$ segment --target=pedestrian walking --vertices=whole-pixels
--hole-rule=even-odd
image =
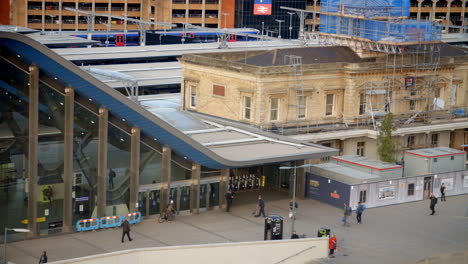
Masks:
[[[432,212],[431,215],[434,215],[435,213],[435,206],[437,203],[437,199],[432,192],[430,195],[430,208]]]
[[[289,216],[292,219],[296,220],[295,210],[292,209],[294,209],[293,206],[293,201],[290,201],[289,206],[290,211]],[[296,210],[298,208],[298,204],[299,203],[295,202],[295,206],[294,206]]]
[[[233,202],[234,196],[231,189],[229,189],[225,196],[226,196],[227,205],[226,210],[226,212],[229,212]]]
[[[361,224],[362,218],[362,214],[363,212],[366,208],[366,206],[360,202],[359,202],[357,207],[356,210],[357,223],[360,224]]]
[[[342,220],[343,224],[343,226],[350,226],[350,225],[347,221],[348,216],[351,216],[352,208],[345,203],[344,202],[343,216]]]
[[[335,249],[336,251],[337,245],[337,241],[335,235],[332,235],[329,239],[329,256],[330,258],[334,258],[335,257],[334,254]]]
[[[43,251],[43,254],[41,256],[39,260],[39,264],[43,263],[47,263],[48,262],[48,258],[46,252],[47,251]]]
[[[265,213],[264,210],[265,204],[264,200],[263,200],[261,195],[259,195],[258,198],[258,214],[254,216],[257,217],[261,216],[260,215],[264,217],[265,217]]]
[[[293,234],[291,235],[291,239],[299,239],[299,237],[296,232],[297,231],[293,231]]]
[[[446,188],[445,183],[442,183],[440,190],[441,194],[441,201],[446,201],[445,192]]]
[[[122,226],[123,229],[121,242],[124,243],[124,238],[126,234],[129,240],[130,241],[134,240],[131,238],[129,232],[130,234],[130,225],[128,221],[128,217],[126,217],[124,221],[121,226]]]
[[[112,169],[113,168],[110,168],[109,175],[109,189],[113,189],[114,187],[114,179],[116,176],[115,170],[114,172]]]

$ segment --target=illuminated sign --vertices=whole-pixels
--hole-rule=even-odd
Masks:
[[[310,180],[309,182],[309,186],[310,185],[314,187],[319,187],[320,185],[320,183],[319,182],[314,180]]]
[[[254,3],[254,15],[271,15],[272,11],[272,0],[255,0]]]
[[[330,196],[336,199],[340,199],[340,196],[337,192],[337,190],[333,191],[335,192],[330,193]]]

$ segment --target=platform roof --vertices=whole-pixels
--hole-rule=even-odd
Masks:
[[[181,84],[181,69],[180,62],[163,62],[159,63],[148,63],[126,64],[98,65],[80,67],[84,69],[91,68],[95,69],[116,71],[131,76],[137,80],[140,87],[174,84]],[[113,80],[102,81],[113,88],[123,88],[124,86],[121,82]]]
[[[366,183],[377,182],[387,180],[380,176],[375,174],[371,174],[348,167],[333,163],[321,163],[323,164],[318,164],[311,167],[311,173],[324,177],[328,178],[332,180],[347,184],[348,185],[354,185]]]
[[[169,146],[174,152],[192,162],[211,168],[233,168],[288,161],[319,158],[336,154],[337,150],[317,145],[299,142],[257,130],[258,137],[268,137],[272,139],[261,139],[271,142],[271,149],[262,151],[265,146],[263,141],[255,146],[249,146],[249,149],[241,148],[239,142],[231,144],[231,149],[226,148],[228,144],[203,144],[192,138],[193,132],[184,133],[185,129],[179,129],[151,112],[149,107],[142,106],[132,101],[84,71],[69,61],[32,39],[19,34],[4,32],[0,32],[0,50],[17,58],[30,65],[35,64],[41,72],[74,89],[76,93],[83,97],[91,99],[97,106],[108,109],[110,114],[122,120],[132,127],[139,127],[142,134],[158,142],[159,144]],[[281,148],[281,145],[293,146],[294,150]],[[167,117],[174,117],[169,108]],[[249,151],[253,152],[249,156],[241,154]],[[271,150],[275,150],[279,155],[272,155]],[[279,145],[275,140],[285,141]],[[252,133],[249,128],[245,131]],[[254,151],[258,152],[256,156]]]
[[[27,34],[37,32],[39,32],[39,30],[23,27],[19,26],[9,25],[0,25],[0,31],[11,32],[23,34]]]
[[[464,155],[467,153],[466,152],[458,150],[459,149],[454,149],[446,147],[438,147],[434,148],[427,148],[414,150],[406,151],[405,154],[409,154],[422,157],[425,158],[433,158],[447,156],[460,155]]]
[[[401,168],[404,168],[402,166],[377,160],[371,159],[367,157],[355,155],[345,155],[343,156],[334,156],[330,158],[332,159],[351,164],[377,170],[403,169]]]
[[[182,54],[197,53],[223,52],[236,51],[263,50],[285,47],[297,47],[302,46],[302,42],[286,41],[245,41],[241,42],[233,42],[228,44],[230,48],[226,49],[219,49],[219,43],[213,43],[180,44],[172,45],[162,45],[140,46],[114,47],[98,47],[88,48],[66,49],[54,49],[54,51],[69,61],[90,60],[124,59],[156,57],[166,57],[181,56]]]
[[[227,159],[240,162],[244,162],[256,160],[258,161],[270,159],[274,159],[280,156],[289,157],[305,156],[315,152],[320,151],[324,147],[317,145],[309,144],[274,134],[266,133],[258,129],[243,125],[237,122],[230,122],[222,119],[180,110],[180,94],[139,96],[140,104],[153,114],[172,125],[194,140],[215,153]]]
[[[49,47],[59,46],[92,45],[100,42],[99,41],[76,37],[64,34],[60,34],[60,33],[55,31],[53,32],[43,32],[39,33],[29,34],[27,36]]]

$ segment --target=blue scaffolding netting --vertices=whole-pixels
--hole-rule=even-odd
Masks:
[[[431,21],[424,21],[401,18],[409,16],[409,0],[366,0],[362,1],[350,0],[322,0],[320,23],[320,32],[325,33],[373,41],[383,41],[396,43],[413,42],[428,42],[441,40],[442,26]]]
[[[378,17],[408,17],[410,12],[410,0],[323,0],[321,3],[321,12],[335,13],[339,13],[343,15],[364,17],[368,19]]]

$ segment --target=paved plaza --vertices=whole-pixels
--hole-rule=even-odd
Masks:
[[[435,216],[430,216],[429,201],[416,202],[378,208],[367,209],[363,215],[363,223],[357,226],[354,212],[351,219],[351,227],[342,227],[341,222],[342,210],[313,200],[299,200],[298,216],[296,222],[296,229],[299,234],[305,233],[308,238],[316,235],[318,228],[328,226],[338,238],[338,251],[335,258],[319,261],[321,263],[416,263],[422,259],[451,253],[468,251],[468,195],[447,198],[447,202],[438,202]],[[177,216],[176,221],[167,223],[157,223],[156,219],[147,219],[132,227],[131,235],[134,241],[121,243],[121,229],[115,229],[78,233],[63,234],[41,238],[8,243],[8,259],[16,264],[37,263],[42,251],[46,250],[49,257],[49,262],[134,248],[197,244],[234,242],[263,240],[263,218],[254,218],[251,213],[255,209],[256,193],[251,192],[236,195],[231,213],[227,213],[222,210],[215,210],[189,216]],[[267,214],[277,214],[288,217],[289,198],[286,194],[266,192],[264,196]],[[291,221],[286,218],[284,237],[290,237]],[[457,258],[467,263],[466,254]],[[217,259],[212,263],[222,263]]]

